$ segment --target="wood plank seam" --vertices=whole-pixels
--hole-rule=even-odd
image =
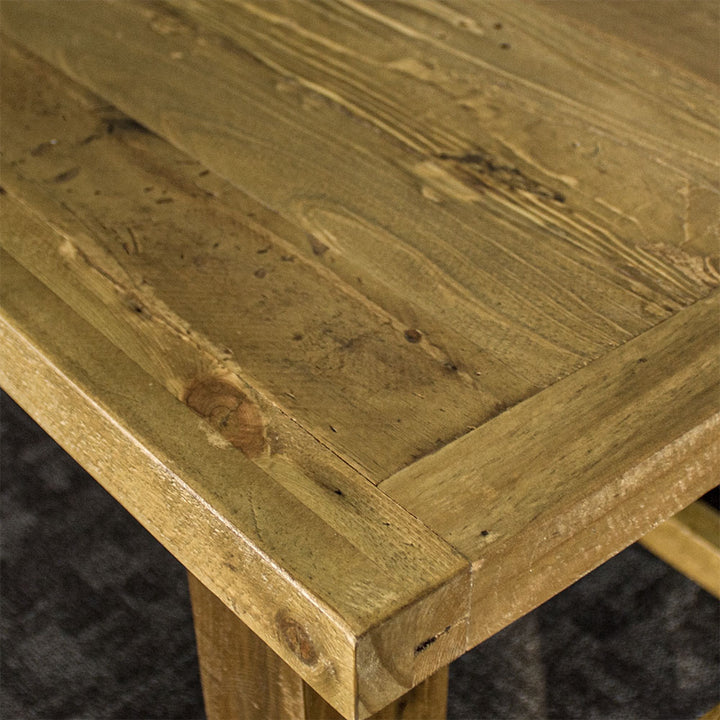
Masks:
[[[523,405],[529,402],[537,403],[537,396],[547,397],[558,393],[569,382],[580,382],[583,377],[594,371],[595,367],[605,364],[613,357],[627,352],[626,344],[612,350],[607,354],[593,360],[586,365],[575,370],[561,379],[556,383],[540,391],[531,397],[521,401],[514,406],[502,409],[504,413],[510,410],[514,412],[522,412]],[[673,321],[677,323],[678,317],[683,315],[694,306],[701,306],[709,302],[720,303],[720,289],[714,289],[708,297],[696,300],[681,310],[679,314],[667,319],[628,341],[628,343],[649,339],[656,335],[663,325]],[[470,428],[466,433],[424,457],[415,460],[395,475],[403,475],[414,466],[423,466],[431,456],[443,451],[448,452],[447,448],[458,447],[459,442],[478,432],[478,428]],[[396,476],[390,476],[377,485],[382,489],[383,485],[390,486],[396,481]],[[714,326],[707,328],[711,333],[715,330],[720,331],[720,318],[717,318]],[[503,413],[487,421],[483,426],[490,426],[501,417]],[[717,400],[720,401],[720,393]]]
[[[717,310],[720,292],[711,296],[489,422],[380,484],[381,488],[434,529],[473,563],[473,604],[485,602],[501,576],[506,585],[519,580],[526,593],[515,611],[498,608],[498,616],[484,627],[479,607],[472,608],[471,645],[481,641],[516,617],[544,601],[710,489],[716,482],[713,472],[720,464],[718,396],[719,392]],[[555,407],[560,412],[570,412],[582,388],[592,389],[610,364],[619,362],[632,375],[633,362],[669,377],[655,401],[666,403],[664,421],[671,417],[670,425],[652,431],[663,434],[663,443],[646,446],[637,443],[646,425],[638,426],[648,401],[623,407],[623,383],[614,389],[618,401],[609,400],[610,415],[596,418],[599,424],[632,428],[632,437],[615,428],[608,438],[595,438],[597,459],[580,454],[584,439],[568,444],[560,439],[552,415],[546,418],[535,408]],[[514,459],[522,461],[523,416],[537,425],[539,434],[527,438],[548,437],[547,455],[540,458],[545,483],[551,481],[556,470],[562,478],[570,472],[588,474],[587,486],[579,476],[570,497],[557,486],[562,512],[553,503],[551,512],[541,504],[535,511],[519,505],[511,522],[496,513],[483,520],[489,510],[513,505],[512,499],[499,506],[493,495],[504,476],[513,477],[512,462],[493,456],[493,448],[507,436]],[[561,560],[569,575],[562,584],[543,589],[543,577]],[[528,551],[532,575],[508,576],[511,564],[521,557],[526,564]],[[602,537],[592,535],[603,529],[622,538],[622,545],[606,550]],[[677,356],[688,362],[688,370],[674,373],[669,369]],[[651,491],[662,495],[663,505],[653,514],[654,503],[646,497]],[[472,519],[457,503],[461,497],[463,506],[477,507]],[[664,336],[667,349],[649,352]],[[607,454],[621,458],[619,466],[608,465]],[[533,466],[524,461],[519,472],[532,474]],[[633,452],[622,460],[624,444]],[[530,445],[529,453],[538,452],[541,445]],[[646,422],[658,422],[655,412]],[[678,416],[667,415],[673,405]],[[680,413],[688,416],[678,425]]]
[[[677,274],[674,268],[671,268],[670,271],[671,274]],[[167,12],[170,12],[170,16],[171,15],[173,14],[169,11]],[[317,437],[317,434],[314,435]],[[666,274],[668,273],[663,273]]]
[[[81,12],[48,4],[3,2],[3,24],[19,42],[129,113],[106,125],[96,110],[76,113],[68,100],[91,95],[60,79],[41,100],[57,116],[57,98],[88,135],[66,136],[81,163],[47,139],[57,131],[20,92],[7,94],[16,125],[7,130],[14,159],[2,171],[8,177],[15,222],[46,244],[32,248],[18,236],[2,240],[13,256],[93,328],[209,424],[208,439],[233,445],[293,497],[317,510],[314,521],[331,525],[328,491],[342,504],[341,533],[362,577],[371,565],[393,569],[369,544],[353,546],[354,514],[378,508],[408,524],[437,553],[429,579],[419,578],[425,562],[393,536],[392,551],[413,574],[413,595],[388,577],[374,617],[347,603],[337,616],[354,619],[352,653],[355,715],[366,714],[428,671],[440,646],[446,659],[482,635],[478,598],[500,592],[481,572],[504,546],[511,560],[520,551],[489,526],[436,525],[432,507],[418,511],[402,486],[409,477],[418,497],[429,476],[466,472],[494,450],[474,438],[494,437],[513,459],[510,420],[574,402],[562,389],[596,383],[607,395],[606,405],[585,404],[610,431],[601,438],[606,456],[578,460],[581,446],[567,431],[560,451],[551,446],[560,417],[536,430],[568,477],[557,477],[554,467],[540,467],[544,495],[525,498],[539,508],[513,537],[528,542],[532,573],[554,560],[569,562],[564,582],[601,560],[591,534],[616,522],[617,546],[690,499],[708,480],[690,451],[707,460],[715,414],[706,395],[718,386],[707,368],[708,345],[676,329],[685,321],[696,331],[712,332],[705,298],[720,278],[713,246],[712,208],[717,206],[716,159],[705,151],[717,137],[714,95],[670,64],[657,68],[644,56],[629,64],[630,48],[612,43],[615,73],[601,41],[591,36],[573,58],[571,31],[544,9],[489,1],[470,13],[427,2],[421,27],[403,5],[369,6],[350,0],[317,11],[314,2],[288,3],[283,13],[256,3],[196,2],[86,4]],[[246,247],[224,279],[232,278],[251,257],[251,237],[268,224],[272,241],[303,256],[305,289],[315,284],[350,316],[358,309],[367,332],[334,333],[343,349],[375,343],[357,362],[344,391],[366,378],[368,360],[401,367],[391,382],[369,383],[365,399],[382,397],[404,373],[438,392],[433,402],[418,402],[408,388],[340,429],[308,400],[291,405],[271,382],[283,364],[243,367],[221,345],[244,324],[227,326],[228,337],[218,337],[209,316],[227,324],[228,315],[198,312],[155,277],[143,291],[134,279],[152,269],[153,260],[133,264],[142,243],[174,251],[160,241],[177,227],[161,212],[175,201],[188,218],[201,209],[207,225],[242,231]],[[127,202],[147,163],[162,180],[165,164],[197,162],[194,171],[216,185],[223,176],[236,186],[206,212],[189,174],[173,173],[177,197],[154,197],[153,234],[143,238],[120,218],[92,218],[111,208],[99,177],[117,167]],[[652,403],[647,376],[680,417],[646,434],[641,404]],[[410,642],[407,628],[445,592],[454,622],[434,622]],[[116,26],[133,36],[133,60],[153,68],[141,90],[124,58],[126,43]],[[487,45],[493,14],[510,24],[521,44]],[[334,609],[333,596],[304,565],[301,585]],[[643,505],[642,491],[652,469],[668,497]],[[659,365],[677,361],[679,336],[688,342],[690,361],[667,376]],[[402,638],[405,657],[377,662],[376,649]],[[262,540],[261,521],[251,495],[244,530]],[[393,431],[396,409],[424,441]],[[269,416],[290,449],[273,456]],[[503,485],[489,485],[479,504],[477,524]],[[269,361],[238,341],[236,358]],[[385,531],[372,522],[360,524],[364,542]],[[127,259],[110,251],[128,229]],[[634,382],[642,386],[635,405],[622,405]],[[181,157],[159,143],[161,135],[184,150]],[[515,611],[522,603],[513,588],[504,599]],[[535,601],[549,589],[527,579]],[[642,189],[627,171],[642,163]],[[652,345],[657,353],[634,358],[634,348]],[[262,222],[239,217],[249,208],[262,213]],[[277,325],[263,340],[286,342]],[[523,513],[511,491],[505,510]],[[528,61],[542,56],[546,62],[536,74]],[[388,427],[362,434],[378,417]],[[618,379],[614,385],[598,369],[607,366]],[[337,350],[321,359],[346,363]],[[336,489],[320,476],[331,467]],[[413,359],[429,369],[413,375]],[[16,67],[16,90],[27,85]],[[161,267],[186,273],[189,264]],[[449,408],[454,421],[435,419]],[[323,389],[309,381],[308,397]],[[185,118],[189,101],[199,111]],[[82,207],[94,189],[95,205]],[[188,238],[203,225],[191,222]],[[667,201],[649,213],[658,196]],[[243,213],[227,213],[236,201]]]
[[[37,419],[77,457],[155,535],[201,578],[243,622],[248,622],[301,675],[349,718],[368,716],[408,690],[465,650],[467,620],[467,563],[459,564],[459,554],[445,584],[416,594],[408,606],[389,608],[388,622],[365,622],[367,631],[358,632],[358,623],[336,611],[331,598],[323,598],[261,548],[246,532],[178,474],[170,483],[157,481],[156,470],[149,470],[151,492],[141,507],[133,497],[133,484],[144,483],[148,473],[141,466],[148,457],[158,468],[162,477],[176,472],[162,456],[155,457],[153,448],[137,442],[138,422],[133,423],[134,433],[123,430],[123,412],[137,412],[139,395],[127,389],[142,384],[146,397],[154,382],[130,360],[115,359],[115,372],[122,373],[126,383],[123,394],[97,389],[92,399],[74,377],[85,358],[108,355],[110,344],[85,322],[74,316],[19,265],[1,253],[4,277],[0,292],[7,293],[2,314],[3,354],[0,368],[3,384],[23,405],[34,405],[27,399],[40,392],[47,407]],[[68,366],[64,368],[48,358],[42,342],[24,335],[12,302],[21,302],[21,294],[27,294],[24,312],[32,312],[33,301],[43,304],[35,319],[60,310],[66,314],[53,325],[61,324],[66,335],[74,337],[74,349],[80,353],[84,343],[95,343],[94,350],[69,362],[60,355],[56,360]],[[266,593],[270,575],[258,575],[254,584],[247,579],[257,570],[247,567],[241,573],[237,566],[249,561],[234,559],[239,550],[228,533],[245,544],[261,566],[267,567],[279,583],[293,585],[292,613],[301,623],[289,616],[294,628],[286,640],[273,629],[272,605],[280,599],[247,602],[246,594]],[[183,416],[191,411],[159,386],[151,392],[155,416],[146,416],[143,422],[170,416],[196,453],[217,454],[203,442],[193,438],[197,433]],[[178,504],[173,500],[151,498],[168,490],[188,496],[181,504],[192,509],[166,516],[174,524],[166,528],[156,505]],[[105,466],[117,460],[118,442],[124,463],[141,451],[134,463],[132,483],[118,482],[117,468]],[[434,625],[446,627],[450,621],[453,630],[432,642],[418,658],[415,651]],[[196,541],[211,518],[216,546],[206,547],[201,558],[197,554]],[[316,664],[299,660],[306,642],[319,654]],[[326,642],[340,644],[337,654],[324,657]],[[341,692],[343,683],[362,683],[361,691]],[[373,654],[389,642],[398,655],[382,650],[380,663]],[[192,534],[175,525],[189,522],[199,524]],[[54,377],[52,384],[38,383],[43,374]],[[95,440],[107,445],[98,458]],[[367,680],[363,661],[372,668],[373,676]],[[52,413],[49,406],[59,403],[62,412]],[[85,422],[94,428],[70,431]],[[66,417],[69,406],[83,411]],[[271,616],[256,616],[266,605]],[[403,510],[394,503],[397,523]],[[341,667],[344,661],[351,664],[351,674]],[[385,495],[372,486],[368,485],[379,498]],[[325,627],[323,638],[318,638],[319,628]],[[114,406],[122,413],[116,419]],[[119,420],[120,433],[113,431]],[[25,358],[18,367],[17,356]]]
[[[282,412],[287,422],[298,426],[357,472],[374,482],[363,465],[342,454],[324,437],[288,409],[286,399],[270,392],[267,387],[267,378],[263,384],[245,365],[241,367],[228,350],[210,341],[207,336],[159,299],[152,289],[131,274],[118,259],[87,237],[90,227],[84,226],[91,218],[81,214],[85,209],[75,210],[71,198],[56,200],[45,183],[27,179],[17,163],[6,164],[4,159],[4,182],[11,195],[22,197],[21,203],[42,222],[46,222],[66,239],[52,250],[61,256],[62,265],[76,264],[72,271],[78,274],[62,286],[63,277],[54,271],[58,263],[49,263],[45,253],[39,255],[25,244],[13,244],[11,237],[5,240],[6,248],[27,267],[47,283],[71,305],[77,305],[82,313],[112,339],[118,334],[114,323],[89,318],[85,303],[77,301],[77,277],[83,278],[89,292],[98,295],[98,299],[129,315],[128,310],[137,313],[138,328],[146,328],[155,322],[168,325],[168,333],[159,332],[161,343],[163,335],[174,334],[177,348],[190,341],[194,342],[201,356],[206,357],[204,374],[222,377],[228,370],[231,376],[240,379],[240,389],[257,398],[270,413]],[[379,306],[351,287],[348,282],[301,253],[284,256],[308,268],[308,272],[328,280],[336,289],[381,322],[381,327],[391,325],[396,336],[403,337],[410,332],[399,320],[377,315]],[[99,113],[105,122],[117,127],[112,136],[117,139],[125,126],[134,127],[134,122],[79,88],[62,86],[72,101],[81,94],[86,105],[93,108],[93,112],[78,113],[76,105],[67,106],[67,113],[73,112],[93,127]],[[426,339],[422,342],[413,342],[412,349],[428,357],[439,371],[438,386],[452,377],[452,383],[468,385],[468,376]],[[185,400],[190,386],[196,381],[194,377],[179,385],[175,376],[184,374],[176,370],[167,378],[167,368],[157,367],[157,361],[149,372],[166,384],[178,398]],[[6,60],[5,82],[13,65],[20,60],[25,73],[36,71],[38,62],[11,41],[7,41],[3,50],[12,52]],[[254,233],[262,233],[287,252],[296,248],[271,227],[263,229],[257,221],[243,217],[241,229]],[[226,215],[232,212],[230,203],[239,200],[251,205],[250,217],[260,208],[238,193],[222,202],[214,201],[213,206],[221,213],[219,220],[224,221]],[[87,277],[85,270],[95,271],[116,290],[113,296]],[[135,140],[126,141],[137,154],[139,144],[154,136],[148,130],[137,131]],[[190,162],[183,154],[166,150],[168,163]],[[136,165],[142,161],[151,167],[159,164],[162,159],[150,155],[135,160]],[[118,231],[101,223],[97,231],[113,239]],[[102,135],[91,135],[93,148],[101,144],[104,139]],[[47,154],[41,145],[30,152],[43,157]],[[502,406],[491,397],[482,401],[498,408]],[[281,221],[263,207],[262,211],[276,223]],[[144,366],[147,371],[152,358],[144,357]],[[211,179],[212,175],[203,169],[199,175]],[[79,141],[84,152],[87,144],[87,139]],[[121,344],[128,353],[133,344]],[[281,230],[286,231],[289,223],[281,222]],[[191,195],[190,202],[201,203]],[[159,138],[154,148],[161,147]],[[53,82],[61,82],[55,74]],[[176,196],[176,206],[181,199]],[[411,342],[405,337],[403,343]]]
[[[340,453],[309,427],[303,424],[245,372],[238,363],[226,357],[226,353],[165,306],[144,289],[134,284],[129,277],[123,278],[126,283],[114,276],[112,267],[102,267],[100,257],[93,259],[84,251],[75,238],[59,226],[47,221],[39,211],[10,189],[10,193],[19,204],[39,222],[45,223],[65,240],[58,248],[59,253],[85,265],[89,271],[95,273],[108,283],[119,298],[125,298],[131,305],[131,310],[150,322],[159,323],[161,333],[170,333],[183,342],[191,342],[199,355],[206,358],[204,375],[224,381],[237,379],[246,390],[260,401],[265,408],[272,408],[328,452],[372,484],[372,480],[364,474],[362,468],[354,466]],[[265,440],[259,442],[241,443],[238,447],[251,458],[265,446]],[[192,391],[192,386],[179,393],[176,388],[168,387],[179,399],[187,404]],[[189,407],[204,417],[198,408],[189,402]],[[25,266],[32,272],[34,268]]]

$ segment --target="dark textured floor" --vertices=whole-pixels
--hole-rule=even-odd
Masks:
[[[4,720],[87,718],[95,720],[125,719],[186,720],[204,717],[184,569],[55,444],[7,397],[2,399],[0,420],[2,432],[1,499],[2,541],[0,717]],[[451,666],[449,719],[608,718],[628,720],[697,718],[720,700],[720,606],[712,597],[635,545],[540,608],[475,649]]]

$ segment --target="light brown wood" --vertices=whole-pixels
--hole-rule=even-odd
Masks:
[[[635,26],[606,11],[500,0],[433,2],[190,0],[63,3],[2,0],[2,248],[0,382],[240,619],[346,718],[365,718],[387,706],[461,653],[581,576],[702,494],[718,464],[719,94],[708,64],[714,47],[703,39],[702,14],[690,13],[677,49],[659,61],[657,34],[666,17],[634,6]]]
[[[485,3],[452,11],[437,3],[423,3],[421,13],[396,3],[365,4],[350,0],[321,7],[313,3],[179,3],[175,6],[130,2],[63,7],[53,4],[4,2],[4,30],[304,231],[297,249],[340,278],[410,330],[467,384],[466,394],[480,408],[472,425],[488,419],[475,394],[489,393],[505,408],[617,346],[702,296],[717,282],[717,159],[706,150],[717,145],[717,94],[704,82],[693,83],[619,45],[582,37],[545,11],[523,3]],[[343,435],[324,428],[322,440],[335,447]],[[454,404],[435,401],[432,410],[454,412]],[[126,60],[125,37],[134,37],[132,61]],[[396,463],[377,470],[373,476],[400,469]],[[59,38],[73,36],[67,48]],[[642,166],[642,180],[632,172]]]
[[[720,295],[715,294],[580,371],[382,483],[380,487],[460,550],[473,564],[470,645],[480,642],[559,591],[715,486],[720,459],[718,394],[720,390]]]
[[[465,431],[468,426],[496,413],[501,397],[475,386],[446,368],[449,359],[405,338],[405,326],[305,259],[295,246],[307,244],[307,235],[209,173],[194,160],[136,126],[131,120],[8,42],[3,51],[3,182],[7,191],[22,198],[23,205],[58,230],[43,242],[5,235],[2,246],[181,400],[194,404],[193,388],[208,378],[233,376],[259,410],[255,433],[243,438],[216,426],[241,451],[249,450],[255,461],[267,467],[275,445],[282,444],[292,456],[299,426],[373,481]],[[81,168],[74,181],[46,182],[74,167]],[[444,409],[428,418],[423,411],[428,405]],[[30,76],[37,93],[24,92]]]
[[[341,716],[310,687],[276,654],[197,579],[189,574],[189,580],[206,710],[208,720],[340,720]],[[373,720],[444,720],[446,711],[448,670],[446,666],[401,698],[372,716]]]
[[[583,33],[594,27],[603,32],[610,41],[621,39],[634,49],[642,49],[652,54],[652,62],[683,67],[715,84],[720,83],[720,40],[717,33],[720,22],[720,7],[715,0],[668,0],[645,2],[634,0],[604,0],[600,2],[587,2],[583,0],[541,0],[554,13],[560,13],[576,20]]]
[[[260,720],[264,718],[305,720],[308,716],[306,712],[302,679],[197,579],[188,575],[206,714],[209,720]],[[318,719],[336,720],[342,717],[326,704],[316,715]],[[307,647],[307,655],[312,651]]]
[[[714,707],[710,709],[707,713],[704,714],[700,720],[720,720],[720,703]]]
[[[207,425],[1,250],[2,282],[0,286],[0,384],[129,510],[239,617],[347,718],[366,717],[404,693],[464,651],[467,619],[468,577],[465,563],[453,550],[366,481],[354,479],[343,464],[323,464],[316,480],[286,466],[272,477],[240,454],[208,439]],[[0,196],[4,232],[23,233],[28,240],[51,231],[27,217],[5,196]]]
[[[720,599],[720,513],[706,503],[699,501],[681,511],[640,539],[643,546]]]

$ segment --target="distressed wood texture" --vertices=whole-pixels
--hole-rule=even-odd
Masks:
[[[611,353],[385,481],[380,487],[460,550],[473,563],[470,644],[478,643],[541,603],[715,486],[720,465],[720,362],[720,294],[716,293]]]
[[[599,38],[582,36],[544,11],[523,3],[483,3],[456,10],[440,3],[297,2],[281,3],[3,3],[3,30],[281,216],[295,229],[285,234],[295,254],[309,259],[328,285],[359,297],[373,317],[373,331],[342,314],[329,318],[330,333],[319,334],[298,321],[286,327],[279,345],[252,331],[252,317],[268,317],[271,298],[253,315],[239,313],[230,291],[208,312],[202,298],[216,298],[239,264],[230,242],[213,254],[211,244],[183,258],[194,281],[159,289],[157,276],[173,278],[180,257],[167,252],[161,257],[176,266],[157,271],[149,284],[181,316],[198,308],[191,325],[229,348],[300,424],[376,482],[693,303],[718,283],[717,92],[710,84]],[[59,196],[93,190],[92,170],[66,156],[64,167],[41,179],[60,177]],[[150,209],[132,229],[140,243],[160,211],[178,212],[170,197],[141,200]],[[243,267],[265,271],[263,296],[289,284],[273,264],[277,252]],[[157,264],[150,248],[130,261],[140,275]],[[129,235],[124,215],[111,250],[120,255]],[[334,299],[316,297],[313,308],[334,308]],[[271,351],[277,347],[284,366],[272,367]],[[261,347],[259,366],[246,345]],[[285,303],[303,310],[285,290]],[[16,146],[25,155],[38,145]]]
[[[295,672],[347,719],[374,715],[454,659],[691,503],[716,481],[718,464],[720,157],[717,9],[711,2],[626,3],[524,2],[517,1],[189,0],[66,3],[2,0],[2,91],[1,384]],[[679,32],[664,38],[669,17]]]
[[[696,502],[674,516],[641,539],[641,543],[649,550],[720,599],[720,513],[704,502]]]
[[[312,457],[312,472],[279,460],[269,473],[214,438],[210,425],[169,393],[1,250],[2,280],[0,287],[0,384],[87,469],[246,624],[345,717],[368,717],[465,651],[469,575],[460,556],[370,484],[330,458]],[[3,235],[21,233],[29,242],[50,230],[12,212],[12,200],[2,195]]]
[[[255,634],[197,579],[190,575],[189,580],[206,710],[208,720],[341,720],[341,716],[314,691]],[[372,720],[443,720],[446,714],[448,679],[448,668],[444,667],[404,696],[372,716]]]
[[[452,438],[483,417],[496,413],[497,398],[446,367],[448,359],[407,337],[405,327],[297,251],[307,243],[307,234],[264,208],[105,103],[6,43],[3,59],[3,186],[58,231],[52,243],[4,237],[3,246],[177,396],[194,404],[191,389],[202,375],[231,371],[259,401],[269,424],[263,438],[227,438],[262,463],[275,435],[292,444],[275,425],[300,426],[368,477],[381,477],[436,447],[437,438]],[[423,413],[428,403],[438,410],[429,419]],[[26,77],[38,78],[29,88]]]
[[[645,2],[634,0],[604,0],[600,2],[587,2],[583,0],[541,0],[555,13],[561,13],[577,22],[583,33],[594,27],[608,36],[622,39],[634,48],[648,51],[655,62],[675,64],[716,84],[720,82],[720,59],[718,51],[718,28],[720,24],[720,5],[714,0],[668,0]]]

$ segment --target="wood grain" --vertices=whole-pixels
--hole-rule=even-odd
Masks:
[[[2,127],[4,188],[57,230],[52,243],[3,237],[2,246],[181,400],[205,403],[198,413],[210,409],[199,384],[229,374],[241,379],[240,390],[261,408],[249,437],[225,437],[264,464],[270,445],[294,446],[298,425],[375,482],[495,413],[504,396],[485,391],[446,367],[448,359],[405,337],[408,329],[348,287],[311,265],[294,247],[308,242],[306,233],[268,211],[97,98],[12,45],[5,42],[2,79],[5,121]],[[428,418],[423,411],[429,405],[437,410]],[[25,90],[31,76],[33,92]],[[78,170],[69,180],[68,168]]]
[[[473,562],[470,644],[478,643],[544,601],[696,499],[716,484],[720,457],[719,428],[720,358],[720,296],[716,293],[645,334],[382,483],[381,488],[453,544]]]
[[[205,422],[162,387],[2,251],[0,372],[2,386],[191,571],[318,692],[348,718],[365,717],[403,693],[462,652],[466,636],[468,584],[467,564],[449,547],[362,478],[354,478],[342,464],[315,466],[319,475],[310,477],[280,464],[272,477],[243,455],[209,439]],[[8,196],[0,196],[4,233],[20,233],[29,241],[51,231],[14,208]],[[443,634],[416,658],[416,648],[439,633]],[[417,659],[415,673],[406,665]],[[401,621],[406,635],[395,632]],[[412,680],[400,693],[401,682]],[[374,685],[364,679],[371,672]]]
[[[576,20],[583,33],[594,27],[614,39],[622,39],[635,49],[642,49],[652,54],[654,63],[669,64],[684,68],[715,84],[720,84],[720,6],[713,0],[664,0],[660,2],[643,2],[623,0],[606,0],[588,3],[583,0],[544,0],[549,10]]]
[[[208,720],[340,720],[341,716],[314,691],[255,634],[197,579],[189,574],[189,580],[206,710]],[[401,698],[372,716],[372,720],[444,720],[447,700],[448,670],[446,666]]]
[[[667,16],[634,3],[632,11],[496,0],[407,2],[208,0],[59,3],[2,1],[2,248],[0,382],[239,618],[346,718],[366,717],[380,711],[461,653],[561,589],[701,495],[718,465],[718,347],[720,99],[703,34],[683,30],[675,50],[658,60],[658,31]],[[687,29],[703,23],[700,6],[686,17]]]
[[[695,502],[640,539],[643,546],[720,599],[720,513],[704,502]]]
[[[52,3],[3,3],[5,31],[310,234],[298,248],[414,331],[475,385],[512,404],[619,345],[706,294],[717,282],[717,157],[706,149],[718,146],[717,94],[708,84],[629,52],[625,44],[583,37],[542,9],[522,3],[484,3],[449,9],[443,4],[347,3],[264,3],[92,4],[62,8]],[[132,61],[125,60],[127,37],[133,37]]]

